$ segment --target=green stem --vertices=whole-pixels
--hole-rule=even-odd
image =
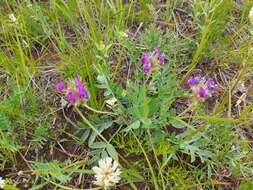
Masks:
[[[141,149],[144,155],[150,169],[153,180],[155,184],[153,185],[155,185],[155,189],[158,190],[160,189],[157,182],[157,178],[156,177],[153,169],[151,164],[145,151],[141,143],[132,130],[131,131],[132,133],[137,142]]]
[[[86,124],[94,131],[95,131],[100,138],[105,142],[108,144],[109,144],[107,140],[102,136],[96,128],[96,127],[91,124],[82,113],[79,109],[79,108],[75,106],[74,109],[75,107],[75,109],[81,117]]]
[[[163,188],[165,190],[166,190],[165,187],[164,179],[162,173],[160,169],[161,168],[157,155],[152,141],[152,137],[150,131],[150,129],[149,126],[147,131],[148,131],[149,138],[151,145],[155,158],[157,164],[159,169],[159,174],[161,177]]]
[[[88,106],[86,103],[84,106],[85,107],[90,110],[96,113],[103,114],[114,115],[118,115],[112,112],[100,111]]]
[[[79,189],[65,186],[61,185],[50,180],[44,177],[43,178],[43,179],[52,184],[56,186],[57,187],[61,188],[65,190],[99,190],[102,188],[99,187],[95,188],[83,189]]]

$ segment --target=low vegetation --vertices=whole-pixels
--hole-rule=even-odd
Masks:
[[[127,1],[113,0],[47,0],[43,1],[27,0],[0,0],[0,171],[0,188],[7,190],[82,190],[86,189],[181,190],[227,190],[231,189],[248,190],[253,189],[253,49],[253,0],[236,1],[232,0],[133,0]]]

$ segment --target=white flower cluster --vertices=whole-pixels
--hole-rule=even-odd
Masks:
[[[9,20],[13,23],[14,23],[18,20],[17,19],[13,13],[11,14],[9,14]]]
[[[252,7],[249,13],[249,20],[252,25],[253,25],[253,7]]]
[[[5,180],[1,177],[0,178],[0,189],[3,189],[5,184]]]
[[[121,172],[119,168],[119,164],[111,158],[110,157],[106,157],[108,158],[101,159],[98,164],[100,165],[92,168],[92,169],[95,173],[95,178],[97,179],[93,182],[98,186],[103,187],[106,189],[109,187],[113,186],[120,181],[120,174]]]

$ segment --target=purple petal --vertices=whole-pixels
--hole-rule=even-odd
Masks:
[[[67,99],[69,103],[74,104],[76,102],[77,98],[74,93],[75,92],[69,91],[66,96],[67,96]]]
[[[81,81],[79,74],[75,79],[74,81],[76,85],[77,86],[83,83]]]
[[[149,62],[149,59],[145,53],[143,53],[141,57],[141,61],[144,65],[145,64]]]
[[[82,86],[78,86],[76,89],[78,97],[83,100],[84,99],[88,99],[90,96],[90,94],[86,89],[84,85],[80,85]]]
[[[145,73],[149,73],[151,70],[151,66],[148,62],[148,64],[144,64],[143,67],[143,72]]]
[[[217,85],[212,78],[209,78],[206,83],[207,84],[205,84],[208,89],[211,89],[209,90],[213,93],[216,92],[217,88]]]
[[[202,87],[200,88],[199,89],[198,93],[200,97],[205,97],[206,95],[206,90]]]
[[[160,47],[157,47],[155,51],[156,54],[159,54],[161,50]]]
[[[61,81],[59,81],[56,85],[56,92],[61,93],[63,93],[65,89],[64,82],[62,79]]]
[[[192,76],[188,79],[187,84],[192,87],[193,86],[194,86],[198,85],[200,81],[199,78],[200,77],[194,77]]]
[[[159,63],[160,65],[164,65],[166,56],[164,53],[162,53],[159,58]]]
[[[80,77],[77,77],[75,80],[76,88],[76,92],[79,98],[83,100],[84,99],[88,99],[90,96],[90,94],[87,90],[84,84],[81,82]]]

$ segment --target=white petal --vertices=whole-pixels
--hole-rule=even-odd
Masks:
[[[101,159],[98,164],[99,164],[100,169],[101,168],[104,168],[106,164],[104,159]]]
[[[106,161],[106,165],[110,167],[111,167],[112,163],[112,161],[113,161],[111,157],[108,157],[104,160]]]
[[[1,177],[0,182],[0,188],[4,189],[2,188],[4,188],[5,179],[4,181]]]
[[[113,163],[112,170],[114,171],[118,168],[119,164],[115,161]]]
[[[92,169],[96,174],[100,174],[102,170],[100,169],[102,168],[100,168],[96,166],[97,167],[93,167]]]

